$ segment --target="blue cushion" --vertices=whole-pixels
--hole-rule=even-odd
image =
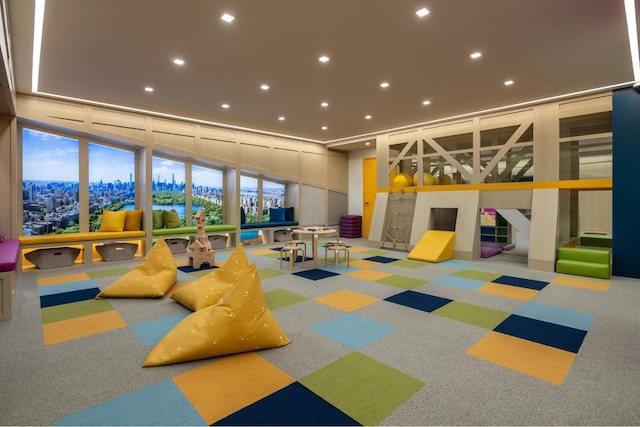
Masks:
[[[269,222],[284,222],[285,220],[285,210],[282,208],[269,208]]]
[[[246,215],[243,207],[240,207],[240,211],[241,217],[240,222],[241,220],[241,224],[245,224],[246,220]]]
[[[295,221],[294,216],[294,208],[292,207],[285,207],[284,210],[284,221]]]

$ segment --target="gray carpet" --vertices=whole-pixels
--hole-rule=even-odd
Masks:
[[[263,251],[276,245],[245,246],[250,261],[257,263],[265,293],[284,291],[299,296],[301,301],[271,310],[292,341],[288,346],[257,352],[263,358],[298,381],[356,351],[424,383],[421,388],[375,423],[382,425],[639,425],[640,417],[640,280],[613,277],[607,292],[549,284],[528,302],[595,315],[563,383],[556,384],[465,353],[489,333],[487,329],[384,300],[408,290],[381,280],[370,281],[356,276],[364,270],[423,281],[410,291],[513,314],[527,302],[445,284],[444,279],[463,269],[549,282],[559,274],[528,270],[520,255],[504,255],[462,264],[427,264],[416,268],[393,263],[347,269],[343,263],[337,276],[315,281],[293,275],[285,264],[280,270],[277,254]],[[141,364],[150,349],[134,328],[157,319],[188,315],[186,310],[167,297],[157,300],[110,299],[115,311],[126,321],[127,327],[44,346],[38,278],[135,266],[137,260],[68,269],[30,271],[19,275],[13,320],[0,322],[0,425],[52,425],[70,420],[69,416],[86,411],[216,361],[220,358],[142,369]],[[313,300],[345,289],[381,300],[348,313],[393,331],[356,349],[312,329],[346,314],[342,309]],[[358,249],[350,254],[352,263],[376,255],[406,260],[406,252],[368,248],[365,239],[352,239],[348,242]],[[334,405],[358,421],[361,413],[346,403]],[[117,275],[92,279],[100,289],[113,282]],[[178,284],[195,280],[195,276],[179,272]],[[216,260],[227,258],[229,251],[217,253]],[[293,273],[306,271],[297,264]],[[266,414],[261,423],[271,423]]]

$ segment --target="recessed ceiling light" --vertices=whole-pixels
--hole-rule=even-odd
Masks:
[[[370,142],[366,142],[365,144],[366,146],[370,146],[372,144]]]
[[[173,60],[173,63],[177,65],[184,65],[185,61],[183,59],[177,58]]]
[[[230,105],[225,103],[221,105],[222,108],[227,109],[231,106]]]
[[[325,63],[329,61],[331,59],[328,56],[324,55],[320,57],[319,56],[318,60],[323,63]]]
[[[280,121],[284,121],[285,119],[285,117],[283,116],[279,116],[278,119]]]
[[[483,55],[479,52],[475,52],[470,55],[470,57],[473,59],[477,59],[481,57]]]
[[[227,13],[224,13],[221,17],[222,20],[228,23],[231,23],[235,18],[235,17]]]
[[[420,10],[416,11],[416,15],[421,18],[429,14],[431,12],[426,8],[421,8]]]
[[[431,104],[431,101],[429,100],[424,100],[423,102],[422,100],[422,105],[426,106]]]
[[[514,83],[514,81],[512,80],[506,80],[505,82],[504,80],[504,85],[507,86],[513,85]]]
[[[381,84],[380,82],[380,87],[383,88],[387,88],[391,85],[387,82],[382,82]]]
[[[326,126],[322,126],[321,128],[322,130],[326,130],[329,128]]]
[[[367,115],[364,117],[366,120],[369,120],[373,117],[371,115]]]
[[[329,103],[328,105],[328,102],[322,102],[320,105],[323,107],[328,107]]]
[[[267,91],[265,90],[269,90],[270,86],[267,84],[262,84],[260,87],[261,89]]]
[[[148,86],[143,89],[147,92],[152,92],[155,90],[153,89],[155,88]]]

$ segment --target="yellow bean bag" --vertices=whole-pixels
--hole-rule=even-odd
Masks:
[[[143,298],[158,298],[164,296],[177,280],[177,267],[172,253],[165,241],[161,237],[141,262],[135,267],[99,293],[95,298],[106,297]]]
[[[164,365],[208,358],[283,346],[291,342],[275,318],[266,305],[260,281],[255,264],[251,266],[233,287],[227,291],[217,304],[192,313],[173,328],[151,351],[144,362],[143,367]]]
[[[171,294],[171,298],[190,310],[195,311],[208,307],[217,303],[227,290],[237,283],[238,279],[249,269],[249,262],[242,246],[238,245],[221,267],[185,286]]]

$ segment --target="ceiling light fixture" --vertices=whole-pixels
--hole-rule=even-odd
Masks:
[[[284,121],[285,119],[285,117],[283,116],[279,116],[278,119],[280,121]]]
[[[329,61],[331,59],[328,56],[324,55],[322,57],[321,55],[318,59],[320,62],[325,63]]]
[[[177,65],[181,65],[180,66],[184,65],[185,61],[183,59],[177,58],[173,60],[173,63]]]
[[[261,89],[267,91],[265,90],[269,90],[270,86],[267,84],[262,84],[260,87]]]
[[[481,57],[483,55],[479,52],[475,52],[470,55],[470,57],[473,59],[477,59]]]
[[[326,130],[329,128],[326,126],[322,126],[321,128],[322,130]]]
[[[387,82],[382,82],[381,84],[380,82],[380,87],[383,88],[387,88],[391,85]]]
[[[42,42],[42,37],[44,17],[45,7],[45,0],[36,0],[35,4],[34,23],[33,45],[32,56],[32,92],[37,93],[39,84],[39,77],[40,61]]]
[[[512,80],[506,80],[505,82],[504,80],[504,85],[506,86],[510,86],[514,84],[514,81]]]
[[[415,12],[417,16],[421,18],[429,14],[431,12],[426,8],[422,8]]]
[[[143,89],[147,92],[152,92],[155,90],[153,89],[155,88],[148,86]]]
[[[365,144],[366,146],[370,146],[372,144],[370,142],[366,142]]]
[[[224,109],[228,109],[230,106],[231,105],[225,103],[220,106]]]
[[[222,20],[228,23],[231,23],[235,18],[235,17],[227,13],[224,13],[221,17]]]
[[[640,57],[638,45],[638,36],[636,20],[635,4],[634,0],[625,0],[625,11],[630,49],[631,59],[634,78],[635,82],[640,81]]]
[[[323,102],[320,104],[322,107],[326,107],[324,108],[328,107],[329,103],[328,105],[328,102]]]
[[[427,106],[431,104],[431,101],[429,100],[424,100],[423,102],[422,100],[422,105]]]
[[[371,115],[367,115],[364,117],[366,120],[369,120],[373,117]]]

